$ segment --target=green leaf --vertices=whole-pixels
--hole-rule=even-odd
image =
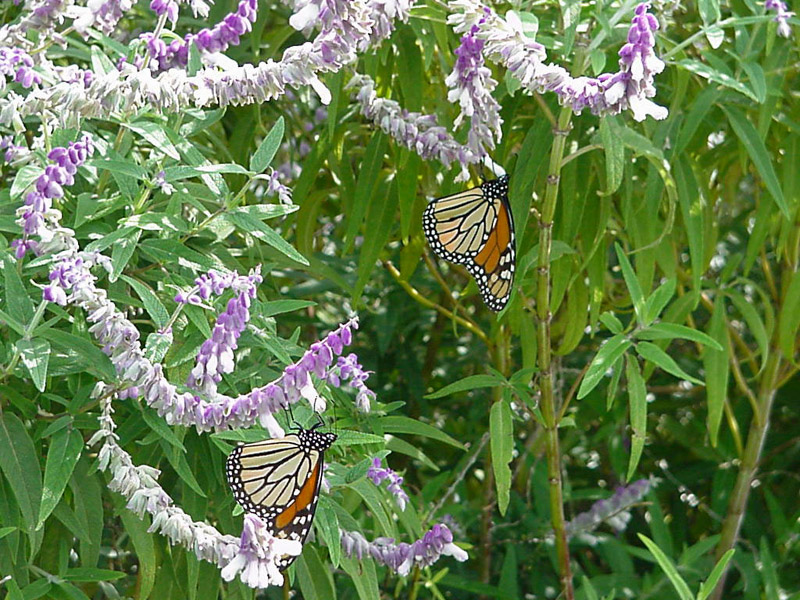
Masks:
[[[490,413],[490,438],[491,460],[497,491],[498,507],[501,515],[505,515],[510,499],[510,491],[512,474],[509,464],[512,458],[514,444],[512,415],[510,406],[506,401],[500,400],[493,402]]]
[[[112,495],[115,506],[134,549],[139,567],[137,582],[137,599],[143,599],[149,598],[154,586],[157,569],[157,563],[154,540],[155,536],[147,531],[147,526],[133,513],[125,507],[124,501],[119,495]]]
[[[357,302],[374,269],[381,251],[389,240],[396,221],[397,208],[399,201],[397,182],[393,182],[386,196],[378,195],[381,199],[376,202],[371,202],[368,207],[364,237],[360,250],[358,270],[358,279],[352,291],[352,298]]]
[[[369,203],[378,180],[383,161],[388,139],[385,133],[379,131],[373,135],[367,146],[362,160],[354,194],[352,208],[347,220],[347,229],[345,235],[346,244],[343,253],[349,253],[353,246],[355,237],[362,225]]]
[[[147,335],[144,351],[145,358],[153,363],[161,363],[172,345],[173,341],[173,336],[171,330],[164,333],[156,331]]]
[[[746,72],[750,81],[750,84],[757,98],[759,103],[763,104],[767,97],[767,86],[766,79],[763,68],[758,63],[751,61],[741,61],[740,63]]]
[[[122,123],[121,125],[140,135],[143,138],[163,153],[176,160],[180,160],[181,157],[178,151],[169,139],[162,125],[149,121],[139,121],[135,123]]]
[[[685,326],[672,323],[661,322],[657,323],[635,333],[637,339],[651,340],[666,339],[685,339],[697,342],[714,349],[719,350],[723,350],[718,341],[703,332]]]
[[[128,573],[106,569],[85,567],[69,568],[63,576],[65,580],[76,582],[87,582],[112,581],[126,577]]]
[[[83,449],[84,444],[82,435],[79,430],[69,427],[60,430],[52,436],[46,462],[41,505],[38,518],[37,529],[41,528],[60,500],[74,470]]]
[[[377,488],[372,482],[363,478],[350,484],[349,488],[357,493],[364,501],[366,506],[380,526],[383,535],[390,537],[394,537],[395,528],[391,519],[384,508]],[[369,459],[365,459],[370,463]]]
[[[316,302],[305,300],[294,300],[288,299],[286,300],[277,300],[262,303],[258,305],[259,309],[258,313],[262,318],[270,317],[311,307],[316,306]]]
[[[697,600],[705,600],[710,596],[719,580],[724,572],[727,565],[730,560],[735,553],[735,549],[729,549],[719,560],[706,581],[702,584],[697,596]]]
[[[325,496],[319,497],[319,503],[314,523],[321,537],[328,549],[329,557],[332,565],[335,569],[339,567],[342,552],[340,538],[340,527],[338,518],[334,508],[330,505],[331,501]]]
[[[330,569],[322,562],[316,549],[312,547],[306,546],[297,561],[296,572],[302,598],[308,600],[335,600],[337,596]],[[336,547],[340,546],[337,539]]]
[[[800,271],[793,271],[779,316],[778,323],[778,343],[784,355],[788,359],[792,360],[794,356],[797,342],[797,332],[800,325]]]
[[[234,211],[224,215],[226,219],[239,229],[241,229],[266,243],[292,260],[303,265],[308,266],[309,264],[306,258],[287,242],[271,228],[256,218],[245,212],[239,211]]]
[[[770,552],[770,544],[766,537],[762,537],[760,544],[760,561],[763,566],[762,570],[764,578],[765,588],[765,600],[781,600],[785,597],[781,589],[774,561]]]
[[[284,119],[281,115],[263,140],[256,151],[251,158],[249,165],[250,171],[257,173],[262,173],[269,166],[278,150],[282,141],[284,133]]]
[[[647,298],[646,302],[645,319],[648,324],[653,322],[661,313],[674,295],[677,283],[675,278],[670,278],[661,285]]]
[[[645,156],[650,156],[654,158],[659,162],[663,162],[664,158],[663,153],[660,149],[656,147],[650,139],[625,126],[616,128],[615,132],[619,140],[639,154]]]
[[[101,48],[100,46],[92,45],[90,49],[92,70],[99,75],[103,75],[118,70],[114,64]]]
[[[667,372],[675,376],[699,385],[705,385],[702,381],[688,374],[680,368],[674,360],[666,352],[656,345],[649,342],[639,342],[636,346],[636,350],[639,355]]]
[[[734,131],[744,146],[748,153],[774,201],[787,219],[792,219],[790,211],[785,199],[768,151],[755,128],[742,112],[735,108],[723,105],[722,107]]]
[[[622,323],[613,313],[609,312],[605,312],[600,315],[599,319],[606,327],[610,331],[614,334],[621,334],[624,328]]]
[[[599,383],[608,370],[627,349],[631,346],[631,342],[622,335],[616,335],[607,340],[600,348],[593,360],[580,386],[577,396],[578,399],[582,399],[592,391]]]
[[[436,399],[457,393],[475,389],[495,387],[506,384],[505,380],[495,375],[477,375],[469,376],[448,385],[435,392],[425,395],[424,398],[429,399]]]
[[[747,300],[741,293],[734,289],[726,289],[725,293],[731,300],[736,308],[744,318],[745,321],[758,346],[761,358],[762,369],[768,357],[769,353],[769,340],[765,325],[758,312],[751,302]]]
[[[637,361],[635,357],[627,354],[626,375],[628,386],[630,421],[632,433],[631,450],[626,480],[630,481],[634,474],[639,463],[646,438],[646,421],[647,415],[646,386]]]
[[[600,134],[605,153],[606,187],[605,194],[612,194],[617,191],[622,181],[624,172],[624,145],[615,134],[612,130],[610,121],[614,117],[607,117],[600,120]]]
[[[88,370],[108,382],[116,381],[117,375],[112,362],[107,356],[88,339],[71,334],[61,330],[49,329],[37,330],[37,334],[47,339],[66,353],[80,358]]]
[[[34,308],[30,298],[18,273],[16,267],[17,263],[9,257],[4,261],[4,274],[6,307],[10,315],[17,321],[22,324],[26,324],[30,322],[34,314]]]
[[[189,42],[189,48],[187,68],[187,73],[191,78],[202,68],[202,63],[200,50],[197,46],[197,43],[194,39]]]
[[[136,292],[141,299],[145,308],[157,327],[162,330],[170,318],[167,310],[149,286],[137,280],[122,274],[122,279],[130,285]]]
[[[626,285],[630,295],[636,315],[637,320],[643,327],[648,324],[645,319],[645,299],[640,284],[628,259],[620,245],[615,242],[615,249]]]
[[[37,338],[35,339],[21,339],[17,341],[16,346],[20,353],[20,357],[24,365],[28,371],[35,386],[41,392],[45,391],[48,365],[51,349],[50,343],[42,339]]]
[[[132,162],[121,160],[102,158],[97,158],[86,162],[87,165],[98,169],[106,170],[110,172],[124,175],[141,180],[145,180],[149,179],[149,174],[147,170]]]
[[[372,560],[359,561],[354,558],[344,558],[343,556],[341,563],[343,569],[351,578],[356,589],[359,600],[376,600],[381,597],[379,589],[375,565]]]
[[[699,192],[699,186],[691,164],[686,156],[682,155],[677,158],[674,171],[678,193],[679,203],[686,233],[689,243],[689,250],[691,261],[691,269],[693,289],[700,290],[701,277],[705,269],[704,249],[705,245],[704,214],[703,199]]]
[[[385,446],[385,439],[381,436],[364,432],[352,430],[342,430],[337,432],[337,438],[332,447],[345,447],[354,445],[377,444],[381,446]]]
[[[699,76],[729,88],[745,96],[754,101],[758,102],[757,96],[752,92],[748,86],[743,83],[724,73],[719,72],[707,64],[694,59],[683,59],[676,64]]]
[[[645,544],[660,566],[672,583],[682,600],[694,600],[693,596],[686,582],[679,574],[674,565],[664,552],[651,540],[647,537],[641,534],[637,534],[640,539]]]
[[[407,455],[419,461],[425,466],[435,471],[439,471],[440,469],[418,446],[407,442],[397,437],[393,436],[385,443],[385,447],[393,452]]]
[[[27,528],[29,532],[33,532],[36,528],[42,494],[42,486],[41,473],[36,451],[33,443],[23,424],[17,416],[11,412],[5,411],[0,417],[0,467],[16,499]]]
[[[44,173],[44,169],[42,167],[30,165],[25,165],[19,169],[11,186],[10,199],[14,201],[18,200],[23,194],[35,181],[38,177]]]
[[[158,434],[161,439],[178,449],[180,452],[185,453],[186,449],[184,445],[164,419],[159,416],[155,409],[142,405],[141,409],[143,420],[151,430]]]
[[[112,271],[109,276],[109,281],[114,282],[118,279],[130,260],[138,245],[142,231],[136,228],[130,235],[119,240],[113,245],[111,258],[112,266]]]
[[[725,315],[725,305],[724,298],[720,293],[715,300],[714,307],[708,327],[709,336],[715,339],[718,343],[719,348],[706,347],[703,357],[703,363],[706,376],[708,410],[707,425],[712,446],[717,446],[718,433],[723,413],[723,409],[727,396],[730,371],[729,366],[729,343],[727,333],[727,321]]]
[[[165,456],[170,464],[175,470],[183,482],[196,493],[203,498],[207,497],[205,492],[197,480],[187,461],[185,453],[180,448],[173,445],[168,445],[165,439],[161,444]]]
[[[398,433],[422,436],[437,440],[463,450],[464,445],[439,429],[430,425],[407,417],[399,416],[385,416],[380,421],[381,425],[385,432],[392,433]]]

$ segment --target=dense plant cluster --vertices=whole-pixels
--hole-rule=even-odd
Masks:
[[[786,2],[480,2],[476,0],[226,0],[17,0],[0,5],[0,125],[3,274],[0,280],[0,580],[6,598],[188,597],[347,598],[799,598],[797,405],[800,311],[800,124],[797,19]],[[487,310],[465,268],[436,261],[426,246],[420,219],[429,199],[460,191],[490,175],[508,174],[516,240],[516,276],[508,305],[497,315]],[[225,459],[235,446],[320,425],[337,438],[326,454],[312,536],[304,543],[275,534],[267,517],[239,508],[226,480]]]

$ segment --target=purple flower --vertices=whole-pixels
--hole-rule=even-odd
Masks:
[[[349,386],[353,388],[357,391],[356,404],[359,409],[365,412],[369,412],[371,405],[371,401],[375,399],[375,393],[368,388],[365,382],[369,376],[369,372],[364,372],[358,361],[358,357],[352,353],[346,357],[342,356],[338,358],[337,365],[338,369],[334,371],[330,371],[327,376],[327,381],[336,387],[339,387],[343,381],[348,382]],[[349,337],[350,333],[348,329],[347,333],[348,337],[347,341],[341,340],[345,344],[349,345],[350,341]]]
[[[455,51],[457,59],[452,72],[446,79],[446,83],[449,88],[448,99],[451,103],[459,103],[460,112],[453,125],[457,128],[465,117],[469,117],[471,126],[468,135],[468,147],[479,157],[487,156],[487,148],[493,149],[502,136],[502,120],[499,115],[500,107],[491,94],[498,84],[491,76],[491,71],[485,66],[482,52],[485,41],[477,37],[479,26],[472,27],[468,33],[461,38],[461,44]]]
[[[466,552],[454,544],[452,534],[445,524],[436,524],[422,538],[411,544],[403,543],[396,544],[392,538],[378,538],[372,542],[368,542],[360,532],[339,531],[342,548],[346,556],[354,556],[360,560],[366,557],[370,557],[380,564],[385,565],[393,571],[403,576],[408,575],[414,564],[424,567],[432,565],[442,556],[451,556],[460,562],[467,560],[468,556]]]
[[[775,11],[776,15],[773,20],[778,23],[777,31],[778,35],[788,39],[791,35],[791,27],[788,22],[788,21],[795,13],[788,10],[787,4],[781,0],[766,0],[764,4],[765,9]]]
[[[95,264],[110,268],[108,258],[96,254],[83,253],[59,260],[51,273],[51,285],[43,291],[45,299],[58,302],[75,303],[86,311],[90,334],[99,341],[128,390],[135,390],[171,425],[195,426],[200,431],[249,427],[259,420],[275,438],[282,436],[283,432],[272,415],[303,398],[317,411],[324,410],[325,400],[317,393],[311,374],[322,373],[319,379],[327,381],[332,370],[340,368],[332,363],[342,348],[332,348],[325,340],[315,344],[295,363],[287,367],[282,375],[270,383],[233,398],[212,391],[206,399],[193,392],[181,392],[164,377],[162,365],[151,362],[145,357],[136,328],[96,286],[96,277],[89,271]],[[220,344],[208,351],[198,374],[212,379],[216,368],[228,358],[219,359],[226,351]],[[351,329],[358,326],[355,318],[341,326],[330,338],[348,344],[352,338]],[[237,314],[224,322],[222,335],[229,333],[229,326],[237,327],[234,322],[243,315]],[[351,363],[348,378],[355,375],[360,379],[366,375],[357,372]],[[212,364],[212,355],[217,364]]]
[[[269,178],[266,190],[267,196],[273,196],[277,195],[281,204],[288,205],[292,205],[292,190],[281,182],[279,171],[269,168]]]
[[[234,370],[234,351],[237,347],[237,341],[247,324],[250,318],[249,308],[250,304],[250,296],[244,292],[229,300],[226,310],[219,316],[211,337],[203,343],[197,358],[196,366],[192,370],[186,384],[207,394],[216,391],[216,386],[221,380],[223,374],[230,373]]]
[[[19,154],[24,152],[27,148],[23,145],[18,145],[14,143],[14,139],[12,135],[8,135],[0,137],[0,151],[4,150],[3,157],[6,162],[11,163],[17,158]]]
[[[263,278],[260,273],[261,269],[260,264],[246,276],[242,276],[234,271],[224,272],[213,269],[195,279],[196,287],[186,293],[181,292],[175,296],[175,302],[182,303],[198,304],[214,295],[219,296],[228,289],[232,289],[238,293],[245,293],[252,298],[256,297],[256,286],[262,282]]]
[[[402,487],[403,478],[390,468],[381,468],[381,460],[379,457],[375,457],[372,464],[368,470],[367,477],[378,487],[383,480],[388,480],[389,484],[387,487],[388,491],[393,495],[397,504],[401,511],[404,511],[409,499]]]
[[[302,543],[295,540],[280,539],[272,536],[263,520],[254,514],[246,513],[244,517],[244,525],[237,554],[233,558],[221,571],[222,578],[226,581],[231,581],[238,575],[245,584],[253,588],[259,589],[268,587],[272,585],[279,586],[283,585],[284,579],[276,563],[277,559],[285,555],[298,556],[302,551]]]
[[[29,249],[40,250],[38,245],[33,245],[29,240],[30,236],[38,235],[43,243],[51,243],[59,230],[57,226],[61,213],[52,208],[52,201],[64,196],[63,186],[70,186],[74,184],[74,176],[78,169],[94,150],[90,137],[86,134],[79,142],[70,142],[67,148],[55,148],[47,156],[54,163],[46,167],[44,174],[38,177],[25,197],[24,206],[17,210],[18,222],[23,228],[23,239],[15,244],[17,258],[22,258]]]
[[[649,99],[655,96],[654,76],[662,71],[665,65],[655,54],[655,32],[659,26],[655,17],[648,13],[649,1],[638,5],[628,33],[628,43],[620,50],[619,71],[615,73],[605,73],[595,78],[587,77],[574,78],[561,66],[544,63],[546,55],[543,47],[526,36],[519,18],[512,11],[505,20],[475,0],[451,0],[450,7],[459,11],[447,18],[458,32],[467,32],[478,26],[477,37],[486,41],[482,51],[488,58],[505,65],[529,92],[555,92],[562,104],[568,104],[578,113],[587,108],[597,115],[617,114],[627,109],[631,110],[636,121],[643,121],[648,115],[660,120],[667,117],[667,109],[656,104]]]
[[[448,168],[453,163],[458,163],[461,167],[461,173],[456,177],[456,181],[466,181],[469,177],[468,165],[479,163],[481,158],[469,147],[458,143],[444,126],[439,125],[436,115],[427,115],[402,109],[398,102],[378,96],[375,90],[375,82],[366,75],[356,74],[346,86],[355,89],[354,94],[363,116],[372,122],[394,138],[397,142],[414,151],[424,159],[436,159]]]
[[[75,19],[74,26],[76,30],[83,33],[90,27],[95,26],[107,35],[111,35],[114,31],[119,21],[131,8],[133,4],[133,0],[88,0],[85,7],[72,6],[72,11],[78,11],[79,17]]]
[[[588,511],[579,514],[566,525],[567,535],[571,536],[586,534],[598,527],[601,523],[606,522],[617,531],[624,530],[630,517],[628,511],[632,505],[640,501],[657,482],[654,478],[637,480],[628,486],[619,486],[611,497],[595,502]]]
[[[196,34],[187,34],[183,40],[175,40],[168,45],[148,33],[141,37],[146,40],[154,61],[153,65],[155,69],[161,71],[176,67],[181,68],[188,64],[189,45],[194,42],[201,52],[215,53],[224,51],[230,46],[239,45],[241,36],[251,31],[257,18],[258,0],[241,0],[235,12],[229,14],[212,28],[203,29]],[[150,7],[156,10],[153,5],[161,6],[175,1],[169,0],[153,0]]]
[[[177,20],[179,9],[178,3],[174,0],[151,0],[150,7],[158,16],[166,15],[168,20],[172,21],[173,27]]]
[[[26,89],[31,88],[34,84],[39,85],[42,81],[40,75],[34,71],[33,67],[34,63],[30,55],[20,48],[10,48],[0,47],[0,75],[11,78],[16,82],[20,83]]]

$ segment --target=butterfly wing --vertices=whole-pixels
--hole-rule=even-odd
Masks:
[[[322,478],[324,449],[304,442],[298,435],[289,435],[281,439],[273,439],[239,446],[232,451],[226,462],[226,475],[235,498],[245,511],[259,516],[266,522],[270,533],[276,537],[304,542],[310,530],[317,503]],[[284,555],[276,561],[277,568],[284,570],[295,560],[295,556]]]
[[[515,267],[515,243],[513,219],[508,198],[508,176],[486,182],[480,186],[463,192],[435,200],[428,205],[423,215],[423,229],[431,247],[438,256],[452,262],[464,265],[477,282],[483,300],[491,310],[500,311],[506,304],[511,292]]]

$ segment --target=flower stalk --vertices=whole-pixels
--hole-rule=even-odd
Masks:
[[[558,197],[560,177],[567,137],[571,128],[572,106],[567,103],[560,111],[556,127],[553,132],[555,137],[551,150],[545,196],[538,221],[539,235],[536,316],[538,323],[537,333],[540,400],[540,406],[543,422],[548,473],[551,522],[554,532],[559,574],[563,596],[567,600],[574,600],[574,591],[570,561],[564,508],[560,450],[558,435],[559,421],[554,393],[554,383],[555,375],[553,370],[551,329],[552,315],[550,302],[551,298],[551,255],[553,236],[553,223]],[[580,48],[576,51],[575,69],[579,72],[583,69],[584,51]]]
[[[755,409],[739,471],[729,502],[716,551],[716,560],[720,559],[725,553],[736,545],[745,515],[752,483],[755,478],[769,425],[771,409],[779,384],[782,359],[778,348],[773,346],[762,375]],[[722,600],[728,569],[726,568],[712,595],[710,600]]]

